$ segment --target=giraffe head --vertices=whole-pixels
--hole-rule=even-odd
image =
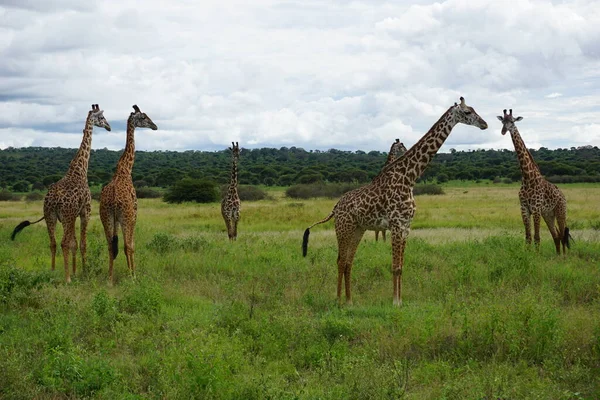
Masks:
[[[235,158],[239,158],[240,152],[239,146],[238,142],[232,142],[232,147],[227,148],[232,151],[232,156]]]
[[[90,110],[88,114],[91,121],[94,126],[101,127],[105,128],[107,131],[111,131],[111,129],[110,125],[107,121],[103,114],[104,111],[99,109],[99,105],[97,104],[92,104],[92,110]]]
[[[133,124],[137,128],[149,128],[153,130],[157,130],[158,129],[156,125],[146,114],[142,112],[137,105],[133,105],[134,112],[131,113],[129,119]]]
[[[399,141],[398,137],[390,148],[390,152],[395,158],[399,157],[407,151],[407,149],[403,143]]]
[[[478,127],[483,130],[487,129],[488,125],[485,120],[482,119],[472,107],[466,105],[464,98],[460,96],[460,104],[455,103],[452,109],[452,114],[455,122]]]
[[[515,122],[519,121],[523,119],[521,116],[514,118],[513,116],[513,112],[512,108],[508,114],[506,109],[504,109],[503,112],[503,116],[497,116],[497,117],[502,123],[503,124],[501,132],[502,135],[505,135],[508,130],[511,134],[512,134],[516,126],[515,127]]]

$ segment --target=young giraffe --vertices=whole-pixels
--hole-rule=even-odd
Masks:
[[[543,217],[554,240],[557,254],[560,254],[561,242],[563,254],[567,254],[565,249],[570,247],[570,238],[569,229],[566,225],[566,199],[557,186],[547,181],[542,175],[530,152],[525,145],[514,122],[521,121],[522,117],[513,118],[512,109],[508,115],[505,108],[502,115],[497,117],[503,124],[501,132],[504,136],[507,131],[510,132],[522,173],[522,184],[519,194],[521,209],[521,214],[525,230],[526,243],[531,245],[531,233],[530,222],[533,215],[534,227],[534,240],[537,251],[539,250],[540,238],[540,217]]]
[[[119,160],[112,181],[101,190],[100,205],[100,216],[104,229],[109,251],[109,281],[114,284],[113,269],[114,260],[118,253],[118,227],[121,226],[123,234],[124,248],[127,264],[131,274],[135,276],[134,249],[134,233],[137,216],[137,198],[131,175],[135,156],[135,147],[134,132],[136,127],[157,130],[157,126],[145,113],[141,112],[137,105],[133,105],[134,112],[131,113],[127,121],[127,130],[126,145],[123,153]]]
[[[75,232],[76,218],[80,216],[80,249],[83,268],[86,264],[86,234],[91,212],[91,195],[87,178],[88,167],[91,148],[93,126],[101,127],[110,132],[111,128],[97,104],[93,104],[92,109],[88,113],[83,134],[83,138],[78,151],[73,159],[65,176],[57,182],[51,185],[44,199],[43,217],[34,222],[26,221],[21,222],[13,231],[10,239],[14,240],[17,233],[27,226],[37,223],[45,219],[50,240],[50,246],[52,258],[52,270],[55,270],[56,241],[55,236],[56,220],[62,223],[64,231],[61,246],[64,260],[65,278],[67,284],[71,282],[69,271],[69,253],[72,257],[72,266],[73,274],[76,274],[76,260],[77,244]]]
[[[237,237],[237,225],[240,218],[240,200],[238,192],[238,173],[237,168],[240,152],[238,142],[232,142],[232,147],[228,148],[232,153],[232,160],[231,177],[230,182],[226,196],[223,199],[221,205],[221,212],[225,222],[230,241],[235,241]]]
[[[456,124],[461,123],[487,129],[487,123],[460,97],[461,103],[450,107],[425,135],[409,150],[400,158],[383,168],[379,175],[373,179],[372,183],[356,190],[352,196],[342,197],[328,216],[307,228],[303,240],[303,255],[306,256],[310,230],[313,226],[326,222],[335,216],[335,228],[338,245],[338,275],[337,298],[341,301],[342,279],[345,284],[346,303],[351,305],[351,268],[356,251],[365,230],[389,228],[392,236],[393,303],[397,306],[401,306],[402,274],[405,244],[410,230],[410,224],[416,210],[413,193],[415,183],[444,142]]]
[[[403,143],[400,142],[398,138],[397,138],[391,147],[385,163],[384,167],[392,162],[396,159],[403,155],[407,150]],[[375,232],[375,240],[378,241],[379,232],[382,232],[382,236],[384,243],[386,240],[386,229],[381,230],[377,229]]]

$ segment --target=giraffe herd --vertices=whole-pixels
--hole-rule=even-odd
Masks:
[[[338,274],[337,297],[341,303],[343,283],[347,305],[351,303],[351,270],[355,254],[365,231],[374,230],[376,241],[381,231],[385,242],[385,231],[390,229],[392,248],[393,305],[402,305],[402,275],[406,243],[416,208],[413,193],[414,185],[457,124],[461,123],[485,130],[489,126],[461,96],[460,103],[454,103],[416,144],[408,150],[398,138],[393,142],[385,164],[379,174],[368,184],[344,194],[327,217],[311,225],[305,230],[302,243],[303,256],[307,255],[310,228],[335,218],[335,229],[338,246]],[[65,176],[50,187],[44,199],[43,217],[33,222],[23,221],[12,231],[11,240],[25,227],[46,220],[54,271],[56,250],[55,229],[57,220],[63,224],[64,230],[61,246],[63,253],[66,283],[71,282],[68,256],[72,256],[72,272],[76,273],[76,251],[75,222],[78,215],[81,220],[80,247],[82,265],[86,264],[86,232],[91,212],[91,195],[87,180],[93,126],[111,129],[98,105],[94,104],[88,113],[81,145]],[[135,104],[127,122],[126,145],[111,182],[102,189],[100,199],[100,216],[108,245],[109,267],[109,282],[113,283],[113,264],[118,252],[118,227],[122,230],[126,260],[130,273],[135,276],[134,247],[134,234],[137,215],[137,198],[131,175],[135,154],[134,128],[158,129],[156,124]],[[533,216],[535,247],[539,250],[540,236],[540,218],[544,219],[554,240],[557,253],[565,253],[570,244],[569,230],[566,226],[566,198],[555,185],[545,180],[523,141],[515,124],[523,117],[513,118],[512,108],[508,114],[506,110],[498,118],[502,123],[502,135],[509,131],[515,147],[523,178],[519,196],[526,243],[531,244],[530,220]],[[240,218],[240,200],[238,192],[238,164],[240,150],[238,142],[232,142],[232,160],[230,184],[221,204],[221,211],[230,241],[236,241],[238,222]]]

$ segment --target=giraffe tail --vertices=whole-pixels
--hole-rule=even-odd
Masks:
[[[45,219],[45,216],[34,222],[26,221],[22,222],[15,227],[11,235],[11,240],[15,241],[14,240],[17,234],[26,227],[37,223]]]
[[[118,253],[118,235],[114,234],[116,235],[113,235],[111,246],[112,252],[113,260],[117,257]]]
[[[332,211],[327,217],[313,224],[306,229],[303,236],[302,249],[303,256],[306,257],[308,248],[308,241],[310,233],[310,229],[316,225],[324,223],[328,221],[334,216],[334,212]]]
[[[568,248],[570,249],[571,243],[572,242],[574,242],[574,240],[572,236],[570,235],[570,231],[568,227],[565,227],[564,233],[562,239],[563,244]]]

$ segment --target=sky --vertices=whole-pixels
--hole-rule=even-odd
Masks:
[[[550,1],[528,0],[349,1],[335,0],[170,0],[119,1],[51,0],[0,0],[0,148],[33,146],[78,148],[87,113],[92,103],[99,103],[113,131],[94,129],[92,148],[123,149],[126,120],[135,103],[159,126],[157,131],[136,129],[137,150],[223,150],[235,140],[244,148],[295,146],[310,149],[374,150],[387,151],[396,137],[411,147],[461,95],[489,124],[487,131],[458,124],[440,151],[513,148],[510,137],[500,135],[501,125],[496,117],[507,107],[524,118],[518,125],[527,147],[566,148],[600,144],[600,63],[600,7],[597,0]]]

